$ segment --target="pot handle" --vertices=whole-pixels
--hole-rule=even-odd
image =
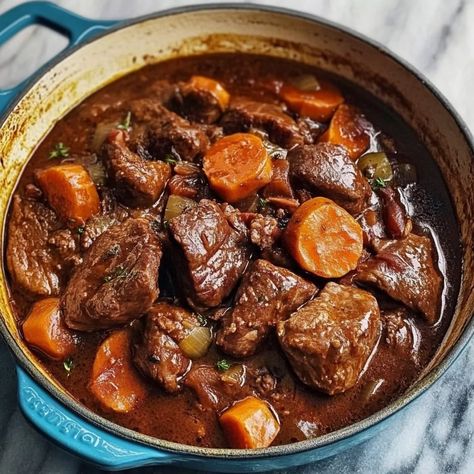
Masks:
[[[17,33],[26,27],[35,24],[43,25],[69,38],[69,43],[66,49],[79,43],[82,41],[95,35],[117,23],[119,21],[95,20],[85,18],[62,8],[52,3],[44,1],[34,1],[21,4],[9,10],[0,16],[0,46],[7,41]],[[6,108],[13,98],[22,90],[29,78],[27,78],[16,86],[5,90],[0,89],[0,111]]]
[[[91,424],[73,413],[52,397],[43,389],[21,368],[17,366],[18,388],[18,396],[20,408],[28,421],[43,434],[47,436],[62,448],[97,466],[112,470],[119,470],[148,465],[166,465],[174,462],[175,456],[171,453],[148,447],[137,442],[132,442],[116,436]]]

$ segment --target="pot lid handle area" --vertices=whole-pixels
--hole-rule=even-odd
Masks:
[[[62,448],[90,463],[108,470],[119,470],[150,465],[163,465],[172,464],[175,460],[174,454],[121,438],[112,434],[93,425],[77,415],[57,401],[42,388],[21,368],[17,366],[19,405],[25,417],[37,429]]]
[[[0,16],[0,46],[26,27],[37,24],[42,25],[55,31],[65,36],[69,39],[69,43],[66,49],[78,44],[82,41],[98,34],[108,28],[117,23],[119,21],[97,20],[85,18],[49,2],[39,1],[32,1],[23,3],[9,10]],[[4,110],[16,95],[24,88],[31,77],[24,80],[16,86],[5,90],[0,89],[0,113]],[[49,62],[32,76],[34,76],[46,67]]]

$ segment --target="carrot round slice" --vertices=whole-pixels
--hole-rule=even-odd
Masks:
[[[341,277],[356,267],[363,250],[363,232],[361,227],[350,214],[331,200],[323,197],[319,197],[308,200],[296,210],[287,226],[284,236],[285,245],[289,252],[302,268],[320,277],[331,278]]]
[[[103,406],[116,412],[122,413],[126,413],[133,409],[147,394],[147,389],[145,384],[141,379],[132,363],[131,356],[131,334],[129,330],[125,329],[114,332],[99,347],[93,364],[90,390]]]
[[[71,221],[77,224],[84,224],[87,219],[100,211],[100,200],[95,185],[86,169],[82,166],[77,164],[63,164],[37,171],[36,178],[50,205],[62,219]]]
[[[352,160],[356,160],[369,147],[370,141],[370,134],[373,128],[371,124],[365,118],[355,107],[344,104],[338,107],[331,120],[328,130],[322,135],[320,140],[344,146],[347,150]]]
[[[329,120],[339,105],[343,103],[344,99],[339,89],[331,83],[324,81],[319,81],[320,85],[320,89],[313,91],[304,91],[288,84],[283,85],[280,91],[280,96],[290,109],[299,114],[323,122]]]
[[[204,157],[203,168],[212,189],[224,200],[233,203],[245,198],[270,182],[272,178],[272,162],[261,139],[254,134],[238,133],[224,137],[211,146]]]
[[[30,345],[36,348],[51,358],[56,359],[61,359],[65,358],[72,353],[75,347],[75,339],[73,334],[65,325],[62,319],[59,307],[59,298],[46,298],[35,303],[23,324],[22,328],[25,339]]]
[[[270,446],[280,430],[280,425],[267,404],[263,401],[255,397],[251,396],[236,403],[220,416],[220,423],[222,428],[231,447],[243,449],[262,448]]]
[[[229,103],[230,95],[227,91],[222,85],[222,84],[215,80],[204,76],[195,75],[190,78],[189,84],[196,89],[208,91],[210,93],[216,98],[222,110],[226,109]]]

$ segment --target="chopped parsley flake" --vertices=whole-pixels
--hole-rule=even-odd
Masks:
[[[382,178],[378,177],[372,181],[372,188],[375,190],[386,187],[386,183]]]
[[[171,165],[173,165],[177,164],[178,160],[171,154],[166,154],[163,159],[163,161]]]
[[[126,115],[123,121],[117,125],[117,128],[128,132],[131,128],[131,112],[129,111]]]
[[[73,367],[73,359],[70,357],[69,357],[65,359],[63,363],[63,366],[65,370],[68,374],[69,375]]]
[[[68,157],[70,148],[66,146],[63,142],[58,142],[50,152],[49,154],[49,158],[51,159],[64,157]]]
[[[231,363],[225,359],[221,359],[216,363],[216,367],[220,372],[224,372],[228,370],[231,366]]]

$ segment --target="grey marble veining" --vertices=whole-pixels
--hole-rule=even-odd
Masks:
[[[384,44],[421,70],[448,98],[470,126],[474,130],[474,101],[472,94],[474,77],[474,0],[309,0],[291,1],[265,0],[257,3],[278,5],[310,12],[350,27]],[[453,473],[466,474],[474,472],[474,347],[472,343],[437,385],[403,414],[383,433],[366,443],[325,461],[292,470],[300,474],[319,473]],[[5,346],[0,341],[0,427],[0,473],[88,473],[99,472],[53,446],[27,424],[17,408],[14,363]],[[0,49],[0,87],[11,86],[65,46],[65,41],[57,35],[46,34],[43,28],[30,27]],[[135,2],[128,0],[63,0],[55,2],[88,17],[115,19],[136,16],[158,10],[198,2],[140,0]],[[20,2],[12,0],[0,0],[0,14]],[[144,472],[169,473],[178,471],[174,469],[148,468]]]

